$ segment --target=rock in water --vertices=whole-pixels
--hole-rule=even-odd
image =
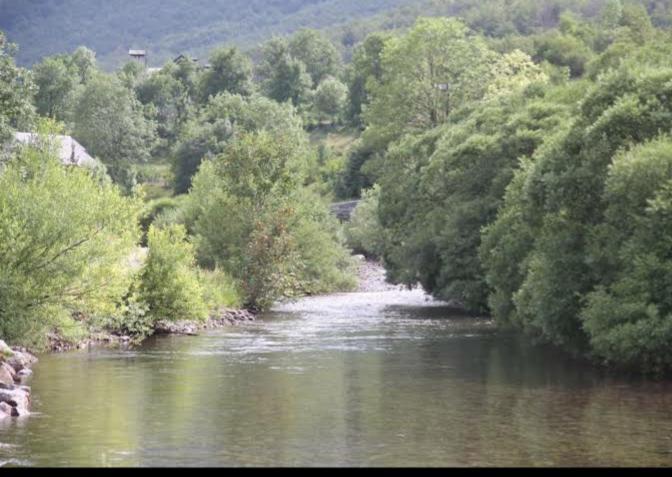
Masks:
[[[11,416],[21,416],[29,414],[30,404],[30,393],[23,387],[12,389],[0,389],[0,403],[5,403],[12,408]]]
[[[7,403],[5,402],[0,402],[0,419],[9,417],[13,417],[12,416],[14,412],[14,408]]]

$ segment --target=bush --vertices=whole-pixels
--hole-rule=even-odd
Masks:
[[[203,290],[198,279],[192,245],[186,241],[186,232],[183,226],[172,226],[162,229],[150,226],[148,237],[149,253],[141,275],[138,290],[139,301],[144,302],[148,307],[147,315],[153,323],[159,320],[204,320],[208,318],[207,308],[203,298]]]
[[[128,289],[133,276],[125,263],[139,237],[137,222],[139,204],[137,200],[122,196],[117,188],[107,182],[102,183],[84,168],[62,167],[57,154],[45,135],[40,144],[22,148],[16,157],[5,166],[0,174],[0,338],[36,347],[44,346],[47,332],[54,330],[76,337],[87,321],[75,321],[72,316],[87,317],[114,313],[116,306]]]
[[[294,133],[270,132],[245,133],[228,145],[224,153],[212,161],[205,162],[194,179],[194,185],[186,208],[185,221],[191,225],[196,236],[199,263],[210,268],[220,267],[239,282],[245,305],[256,308],[266,308],[278,299],[343,286],[345,270],[343,257],[347,257],[347,253],[338,239],[326,205],[302,184],[305,176],[307,149],[297,142]]]
[[[221,308],[237,308],[241,306],[242,301],[238,287],[233,278],[223,271],[218,269],[212,270],[201,270],[199,272],[199,281],[202,287],[204,300],[211,315]]]

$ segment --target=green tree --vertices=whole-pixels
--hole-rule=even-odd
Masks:
[[[347,96],[347,88],[343,83],[332,77],[326,77],[319,85],[315,92],[313,100],[315,107],[320,115],[324,115],[331,119],[338,118],[344,109]]]
[[[4,34],[0,31],[0,145],[9,140],[14,129],[30,125],[34,111],[32,100],[35,89],[30,72],[16,66],[13,56],[15,49],[14,45],[7,43]]]
[[[146,78],[136,86],[135,90],[139,101],[145,105],[150,105],[154,108],[155,114],[154,118],[157,123],[157,133],[163,142],[164,150],[169,150],[176,142],[188,120],[192,117],[195,106],[189,94],[188,87],[176,77],[178,67],[170,62],[160,71]]]
[[[375,82],[381,82],[383,73],[382,66],[382,54],[385,43],[391,35],[383,32],[377,32],[369,35],[354,51],[352,64],[347,72],[347,81],[349,93],[348,98],[348,116],[355,124],[359,124],[361,120],[360,116],[365,106],[369,101],[369,92],[367,88],[368,81]]]
[[[72,94],[78,82],[72,71],[62,57],[50,57],[45,59],[33,68],[34,79],[37,86],[37,93],[35,97],[35,101],[37,112],[43,116],[61,120],[65,118],[72,101]]]
[[[71,54],[69,59],[70,65],[78,75],[79,83],[84,84],[88,82],[95,74],[98,69],[95,52],[88,48],[80,46]]]
[[[379,258],[383,256],[385,243],[384,236],[384,230],[381,226],[378,211],[380,195],[380,187],[376,185],[362,194],[362,199],[353,212],[350,220],[345,229],[348,245],[357,253],[361,253],[372,258]]]
[[[133,92],[129,90],[115,77],[98,73],[77,94],[71,120],[73,129],[73,135],[86,147],[89,152],[102,160],[114,181],[128,188],[132,187],[135,181],[134,165],[148,160],[156,137],[156,127],[154,123],[146,119],[141,106]]]
[[[221,153],[228,142],[236,133],[260,130],[288,130],[297,140],[301,133],[301,122],[290,105],[281,105],[267,98],[256,95],[245,97],[225,93],[212,98],[195,119],[186,124],[175,149],[173,160],[173,170],[175,178],[175,188],[178,193],[188,192],[191,183],[191,179],[204,159],[213,157]]]
[[[210,68],[203,73],[200,80],[200,96],[202,104],[207,102],[208,98],[224,92],[246,96],[251,94],[253,89],[252,76],[252,64],[249,58],[241,53],[236,47],[223,47],[215,50],[210,57]]]
[[[636,364],[646,368],[653,362],[642,353],[639,361],[630,354],[618,358],[609,337],[611,330],[603,327],[608,323],[597,311],[597,303],[606,304],[610,288],[618,277],[618,270],[631,270],[630,278],[641,272],[627,266],[632,257],[615,248],[622,243],[615,231],[619,227],[626,233],[626,216],[618,214],[619,226],[609,226],[614,219],[611,210],[616,210],[630,194],[637,205],[643,201],[636,196],[656,193],[655,163],[651,158],[651,184],[637,189],[635,181],[625,198],[611,192],[609,187],[611,164],[618,160],[617,152],[654,138],[664,131],[672,110],[667,91],[672,72],[668,68],[625,65],[603,76],[588,92],[574,121],[543,147],[529,165],[520,171],[507,196],[498,218],[486,232],[484,241],[488,246],[484,253],[489,283],[494,287],[497,304],[495,313],[505,312],[509,318],[502,317],[541,339],[553,342],[575,352],[592,350],[614,362]],[[613,322],[615,331],[628,312],[624,310]],[[625,299],[630,292],[624,288],[615,293]],[[663,153],[665,148],[652,146],[652,150]],[[643,157],[652,158],[652,154],[642,152]],[[588,327],[583,329],[582,316]],[[624,347],[629,338],[624,335]]]
[[[382,56],[382,81],[371,85],[372,100],[364,116],[369,128],[368,135],[382,138],[384,142],[392,139],[407,131],[420,131],[432,128],[446,121],[450,113],[471,100],[483,97],[485,85],[483,80],[494,53],[488,50],[481,38],[472,36],[464,24],[454,19],[436,18],[423,18],[418,20],[414,27],[404,36],[390,39],[386,44]]]
[[[581,314],[584,329],[588,335],[592,350],[601,359],[624,366],[662,372],[672,369],[672,361],[666,351],[672,343],[672,303],[669,292],[672,286],[672,263],[669,252],[672,239],[672,218],[670,202],[672,187],[672,140],[666,136],[636,146],[616,155],[607,173],[604,195],[606,205],[605,219],[598,229],[595,252],[609,261],[608,273],[601,277],[600,286],[586,296],[586,305]]]
[[[298,30],[289,40],[288,45],[290,54],[293,58],[299,60],[305,65],[306,69],[312,80],[312,85],[316,87],[323,80],[329,76],[337,77],[340,72],[341,64],[340,55],[330,40],[318,31],[309,29]]]
[[[262,131],[240,134],[216,159],[204,163],[195,177],[190,199],[192,227],[197,239],[199,261],[211,267],[218,266],[241,282],[246,303],[251,307],[265,308],[280,298],[308,292],[337,288],[351,284],[342,268],[346,265],[345,251],[335,237],[335,229],[329,225],[326,205],[302,188],[306,167],[306,143],[280,131]]]
[[[286,39],[274,38],[265,44],[262,50],[262,60],[258,70],[264,94],[275,101],[282,103],[290,100],[294,106],[298,106],[305,101],[312,85],[312,80],[306,69],[306,65],[301,61],[292,57]]]

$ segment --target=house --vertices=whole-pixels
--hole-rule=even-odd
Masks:
[[[91,168],[97,167],[99,162],[88,154],[83,146],[70,136],[60,135],[49,136],[49,140],[54,140],[54,145],[61,161],[65,165],[72,165]],[[18,132],[14,135],[15,144],[37,144],[40,139],[39,135],[35,133]]]
[[[195,57],[190,57],[184,54],[180,54],[180,55],[176,57],[173,61],[176,65],[183,61],[191,61],[194,63],[198,63],[199,59]]]

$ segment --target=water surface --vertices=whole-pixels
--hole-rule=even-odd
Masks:
[[[52,466],[594,466],[637,465],[668,466],[672,463],[672,383],[612,377],[584,363],[576,362],[548,348],[532,346],[514,336],[497,333],[488,320],[466,317],[440,303],[432,302],[419,291],[392,291],[311,298],[279,307],[257,322],[193,337],[155,338],[132,350],[94,350],[42,356],[32,381],[35,416],[0,423],[0,463],[7,465]]]

